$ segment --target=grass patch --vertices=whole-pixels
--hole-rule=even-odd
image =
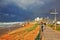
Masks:
[[[55,25],[52,24],[48,24],[49,27],[53,27]]]
[[[60,31],[60,25],[57,25],[56,28],[57,31]]]
[[[29,32],[35,29],[38,25],[39,24],[36,24],[30,28],[29,28],[25,30]]]
[[[24,30],[23,33],[33,31],[31,30],[37,29],[35,28],[39,25],[37,24],[35,24],[35,25],[29,28]]]
[[[55,29],[58,31],[60,31],[60,28]]]
[[[56,25],[56,31],[60,31],[60,25]],[[52,28],[54,30],[55,30],[55,26],[52,24],[47,25]]]

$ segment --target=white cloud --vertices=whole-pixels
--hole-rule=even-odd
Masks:
[[[18,3],[17,3],[19,6],[24,8],[25,9],[31,5],[32,5],[32,7],[40,5],[40,6],[44,4],[44,2],[39,0],[18,0]]]
[[[13,2],[24,9],[27,9],[31,4],[31,8],[35,6],[42,6],[43,5],[47,2],[52,1],[50,0],[3,0],[3,4],[7,5],[8,4],[12,2]]]
[[[32,6],[32,7],[37,5],[41,5],[40,6],[44,4],[44,1],[40,0],[5,0],[6,3],[11,3],[12,2],[16,3],[16,4],[24,9],[28,9],[26,8],[29,7],[31,4]]]

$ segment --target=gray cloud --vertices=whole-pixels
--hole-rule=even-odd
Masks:
[[[30,5],[37,6],[35,5],[40,5],[40,6],[46,3],[43,2],[45,1],[39,0],[2,0],[0,3],[0,5],[6,5],[12,2],[16,4],[24,9],[28,9],[26,8],[30,6]]]

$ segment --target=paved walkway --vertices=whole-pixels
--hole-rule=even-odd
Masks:
[[[44,35],[44,40],[60,40],[60,33],[58,33],[52,30],[52,29],[48,27],[47,26],[45,30],[44,28],[43,37]]]

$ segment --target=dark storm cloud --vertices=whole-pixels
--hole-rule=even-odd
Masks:
[[[50,10],[54,10],[56,8],[59,14],[58,13],[57,20],[60,16],[60,1],[58,0],[0,0],[0,21],[20,21],[29,20],[33,19],[38,16],[41,17],[45,17],[50,16],[48,17],[54,16],[49,13]]]

